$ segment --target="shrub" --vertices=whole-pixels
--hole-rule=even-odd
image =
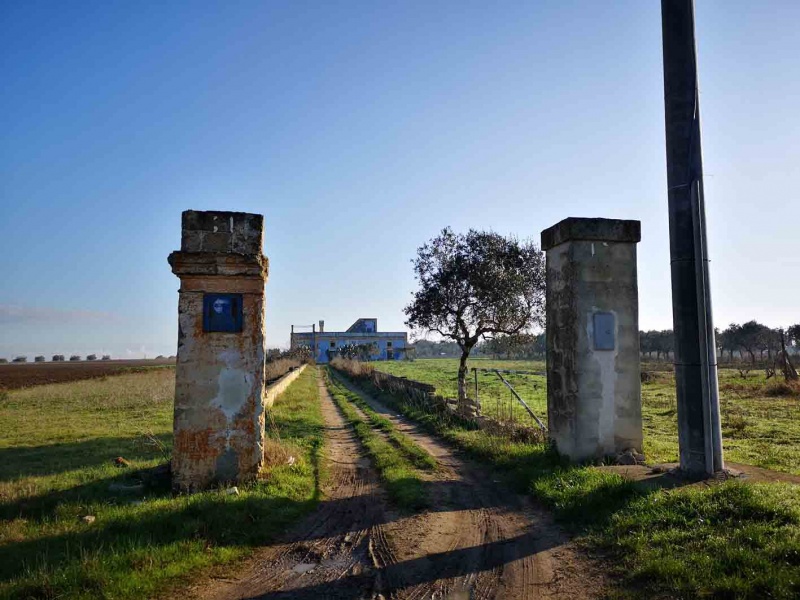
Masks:
[[[731,413],[726,415],[725,423],[724,424],[730,431],[730,436],[736,438],[741,438],[746,437],[745,432],[748,425],[747,419],[740,413]]]
[[[45,357],[41,355],[37,356],[36,356],[34,360],[38,363],[41,362],[45,362]]]
[[[18,356],[13,359],[14,364],[15,363],[26,363],[27,361],[27,356]]]
[[[284,358],[275,360],[266,363],[265,367],[264,378],[267,383],[278,379],[292,370],[301,366],[302,362],[298,360]]]
[[[771,397],[800,396],[800,383],[793,381],[785,381],[783,382],[775,382],[766,387],[764,391],[764,395]]]
[[[375,369],[373,365],[355,360],[347,359],[340,357],[335,357],[331,362],[331,366],[336,369],[344,372],[350,376],[355,377],[362,377],[371,374]]]
[[[81,356],[79,355],[71,355],[69,360],[72,361],[79,361],[81,360]]]
[[[315,364],[313,353],[311,348],[306,346],[298,346],[298,347],[281,353],[276,359],[288,359],[300,361],[300,363]]]
[[[656,370],[647,370],[645,371],[641,371],[640,375],[641,383],[646,384],[665,384],[673,382],[673,376],[670,372],[663,370],[658,371]]]

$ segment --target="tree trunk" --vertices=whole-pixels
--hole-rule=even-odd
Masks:
[[[783,329],[779,329],[781,349],[778,352],[778,356],[780,357],[782,365],[782,369],[785,381],[794,380],[794,381],[798,380],[798,374],[793,365],[789,357],[786,347],[785,337]]]
[[[466,387],[467,361],[470,350],[465,348],[462,352],[460,359],[458,374],[458,401],[460,405],[466,401]]]

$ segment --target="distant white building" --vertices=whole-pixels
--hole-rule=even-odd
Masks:
[[[374,349],[372,356],[374,360],[399,360],[405,357],[410,348],[406,332],[378,332],[377,319],[373,318],[360,318],[344,332],[328,332],[324,330],[324,321],[319,321],[319,328],[314,327],[312,331],[296,332],[293,325],[289,344],[291,349],[303,346],[311,348],[318,363],[326,363],[337,354],[342,347],[352,344],[359,345],[370,344]]]

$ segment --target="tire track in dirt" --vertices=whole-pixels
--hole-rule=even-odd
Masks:
[[[391,421],[395,427],[433,455],[443,467],[439,479],[431,485],[432,511],[385,525],[387,539],[398,558],[407,562],[421,561],[431,573],[428,577],[412,569],[393,568],[388,570],[397,577],[388,581],[394,597],[403,598],[589,598],[601,596],[607,582],[600,566],[576,549],[548,512],[532,504],[529,500],[506,489],[489,470],[464,459],[446,444],[425,432],[411,421],[397,414],[342,378],[336,378],[359,395],[377,412]],[[426,583],[413,585],[418,579],[427,579]]]
[[[393,549],[392,555],[396,560],[380,560],[375,562],[385,568],[401,559],[412,559],[431,554],[442,554],[480,542],[479,534],[481,514],[472,514],[464,515],[467,520],[462,519],[456,520],[438,509],[449,500],[441,493],[442,487],[432,484],[428,489],[433,510],[387,520],[387,524],[373,529],[373,535],[382,542],[382,547]],[[404,581],[382,581],[384,587],[388,587],[392,597],[413,600],[425,598],[443,597],[449,594],[452,587],[447,581],[425,583],[404,589]],[[428,483],[434,483],[449,479],[453,476],[453,470],[440,463],[440,471],[436,473],[418,471],[420,477]],[[417,533],[409,534],[418,530],[428,532],[432,526],[437,534],[429,538],[430,543],[419,546],[414,541],[425,537]],[[386,536],[386,527],[399,532],[406,544],[389,543]],[[364,422],[371,424],[369,416],[355,403],[348,404]],[[386,442],[392,445],[388,433],[373,426],[372,431]],[[331,372],[332,377],[352,391],[359,392]],[[435,458],[436,454],[425,448]],[[402,553],[398,558],[396,552]]]
[[[347,425],[329,395],[321,377],[317,378],[326,434],[326,457],[329,475],[324,486],[325,498],[318,509],[285,536],[283,541],[263,548],[243,566],[235,577],[210,583],[193,590],[194,597],[211,600],[269,597],[274,598],[347,598],[376,597],[381,591],[381,573],[377,568],[394,561],[391,550],[387,547],[380,529],[388,519],[385,494],[378,484],[378,479],[353,432]],[[333,584],[328,592],[308,594],[302,589],[329,583]]]
[[[289,598],[344,598],[451,599],[594,598],[603,594],[605,580],[598,566],[577,551],[547,513],[502,487],[489,471],[463,459],[447,446],[347,383],[377,411],[391,420],[396,427],[437,458],[443,468],[426,482],[431,508],[415,515],[399,514],[388,506],[385,494],[358,441],[330,397],[320,375],[318,381],[326,431],[326,448],[329,476],[325,486],[325,498],[318,509],[276,543],[259,550],[231,579],[207,582],[190,591],[195,597],[210,600]]]

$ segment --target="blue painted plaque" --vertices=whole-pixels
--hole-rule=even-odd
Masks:
[[[615,317],[613,313],[603,312],[599,312],[593,314],[593,324],[594,346],[594,350],[615,350]]]
[[[243,303],[242,294],[229,294],[205,293],[203,297],[203,332],[227,332],[240,333],[243,328]]]

